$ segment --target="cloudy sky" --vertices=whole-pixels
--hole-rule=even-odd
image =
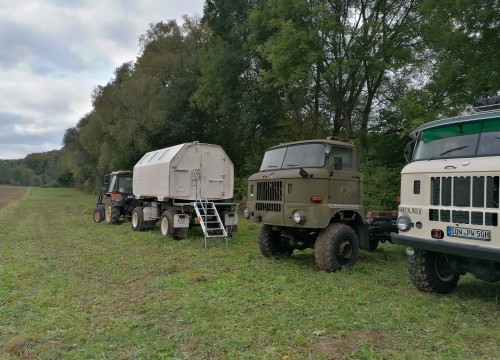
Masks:
[[[125,62],[136,59],[138,52],[138,37],[145,33],[151,23],[175,19],[182,25],[182,15],[202,15],[205,0],[0,0],[0,159],[18,159],[30,154],[60,149],[65,130],[76,125],[82,116],[91,110],[91,91],[97,85],[106,85],[113,77],[114,70]]]

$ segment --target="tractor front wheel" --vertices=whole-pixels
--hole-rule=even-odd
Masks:
[[[105,218],[105,206],[101,204],[99,205],[97,205],[93,212],[93,219],[95,223],[99,223],[103,221]]]

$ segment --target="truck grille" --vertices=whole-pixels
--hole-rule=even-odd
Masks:
[[[282,191],[283,185],[281,181],[268,181],[264,182],[257,182],[257,201],[282,201]]]
[[[283,200],[283,185],[282,181],[266,181],[262,182],[257,183],[256,210],[260,211],[281,212],[281,203]]]
[[[486,211],[480,211],[480,209],[499,209],[499,176],[476,176],[472,177],[431,177],[431,205],[445,207],[449,206],[478,208],[476,211],[438,209],[430,209],[428,218],[432,221],[451,222],[456,223],[493,226],[498,226],[498,212]]]

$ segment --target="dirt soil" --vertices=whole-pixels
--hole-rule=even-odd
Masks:
[[[324,338],[322,339],[312,346],[313,352],[324,355],[329,360],[337,360],[350,359],[349,354],[356,350],[362,343],[368,344],[373,348],[380,351],[385,349],[385,340],[386,334],[379,332],[371,332],[351,331],[345,334],[336,337]]]
[[[24,196],[27,190],[27,188],[15,187],[0,187],[0,209],[7,205],[7,204],[11,202],[19,199]]]

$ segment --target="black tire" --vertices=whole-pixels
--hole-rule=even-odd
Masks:
[[[350,227],[341,223],[333,223],[321,231],[316,240],[314,248],[315,252],[315,259],[318,266],[323,270],[330,272],[334,272],[343,268],[344,267],[351,267],[356,263],[358,254],[358,240],[355,231]]]
[[[109,224],[114,225],[119,224],[120,216],[121,216],[120,209],[121,208],[112,205],[110,201],[108,201],[107,203],[106,201],[105,214],[106,222]]]
[[[454,273],[450,268],[448,259],[446,254],[430,251],[418,249],[415,249],[413,255],[407,257],[408,271],[412,282],[417,289],[423,292],[443,294],[447,294],[456,288],[460,275],[461,274]]]
[[[269,257],[281,255],[292,255],[293,249],[289,245],[283,242],[281,236],[281,232],[272,230],[272,226],[264,224],[261,229],[259,233],[258,242],[259,248],[261,252],[264,256]]]
[[[176,215],[176,211],[172,210],[168,210],[164,211],[160,219],[160,231],[163,236],[169,237],[173,237],[174,230],[173,226],[174,222],[174,216]]]
[[[135,231],[143,231],[145,230],[144,223],[144,208],[140,206],[139,207],[135,207],[132,212],[131,218],[132,228]]]
[[[93,219],[95,223],[99,223],[105,220],[105,206],[101,204],[99,205],[97,205],[93,212]]]

